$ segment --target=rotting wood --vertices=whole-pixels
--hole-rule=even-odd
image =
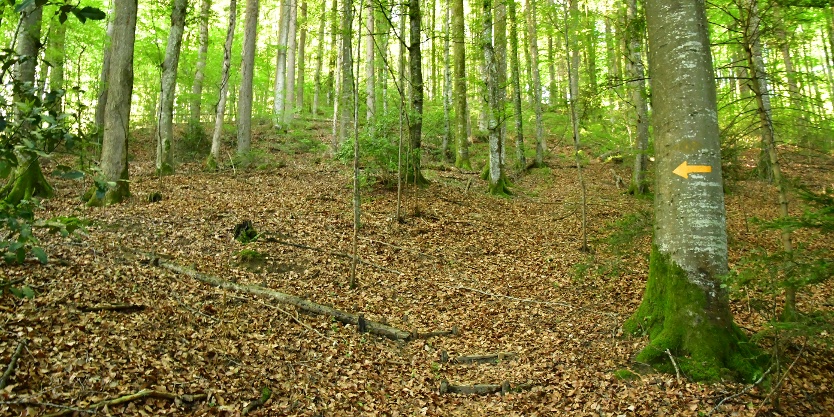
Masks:
[[[219,278],[200,273],[192,269],[183,267],[169,262],[160,261],[159,266],[180,274],[186,275],[197,280],[220,288],[243,292],[268,298],[286,304],[292,305],[300,309],[314,314],[327,315],[344,324],[358,325],[358,316],[348,313],[295,296],[286,294],[259,286],[233,283]],[[377,322],[365,320],[367,332],[395,340],[401,340],[406,341],[411,340],[412,336],[410,332],[405,331]]]
[[[497,364],[508,360],[512,360],[518,357],[517,353],[507,352],[501,352],[490,354],[477,355],[461,356],[453,358],[450,358],[445,350],[441,352],[441,362],[444,363],[451,362],[449,363],[468,364]]]
[[[486,384],[464,385],[455,385],[449,384],[447,380],[443,380],[440,385],[439,390],[439,394],[455,394],[478,395],[487,395],[496,393],[500,393],[502,395],[512,392],[518,392],[530,389],[534,385],[531,383],[519,384],[515,386],[511,386],[506,380],[500,384]]]
[[[261,396],[257,399],[252,401],[247,405],[243,409],[241,413],[242,415],[246,415],[250,412],[263,405],[269,400],[272,394],[272,390],[267,387],[263,387],[261,391]]]
[[[18,359],[22,354],[24,348],[28,342],[25,338],[19,342],[17,347],[15,351],[11,357],[7,368],[0,379],[0,390],[4,389],[7,385],[10,378],[16,367]]]
[[[112,399],[102,401],[88,407],[84,412],[93,413],[97,410],[106,407],[128,403],[137,400],[145,398],[167,399],[173,401],[194,402],[206,399],[206,394],[178,395],[171,393],[149,389],[144,389],[135,393],[126,395]],[[56,417],[68,415],[75,413],[76,409],[68,408],[55,413],[45,415],[45,417]]]
[[[316,247],[285,241],[272,237],[265,237],[263,242],[272,243],[276,243],[297,248],[315,251],[350,260],[354,258],[352,255],[344,253],[332,251]],[[400,275],[405,275],[401,272],[393,269],[387,268],[357,257],[356,261],[365,265],[369,266],[388,272],[394,273]]]
[[[99,304],[101,305],[85,306],[79,306],[77,309],[82,312],[95,312],[108,311],[123,312],[127,313],[132,312],[141,311],[147,308],[147,307],[143,305],[133,304]]]

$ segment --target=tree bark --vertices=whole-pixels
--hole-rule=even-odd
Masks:
[[[463,0],[450,0],[452,9],[452,34],[454,65],[454,101],[456,130],[455,128],[456,153],[455,166],[462,169],[471,170],[471,163],[469,158],[468,143],[469,138],[467,133],[468,117],[466,75],[465,36]]]
[[[102,67],[101,72],[95,112],[95,124],[98,130],[97,135],[103,134],[103,130],[105,119],[105,113],[108,84],[108,79],[111,60],[112,41],[114,28],[113,25],[113,17],[115,14],[115,3],[112,3],[108,15],[108,20],[106,28],[106,32],[105,45],[103,53]],[[98,136],[99,140],[102,137]]]
[[[301,113],[304,109],[305,78],[306,68],[306,49],[307,27],[307,2],[303,0],[300,7],[301,11],[301,21],[298,48],[298,70],[296,86],[296,102],[295,106]]]
[[[290,19],[292,3],[293,0],[282,0],[280,12],[278,40],[276,59],[276,71],[274,89],[273,114],[274,120],[274,127],[280,129],[282,126],[286,109],[286,92],[287,70],[288,61],[287,57],[288,53],[288,43]]]
[[[109,67],[107,95],[104,122],[101,163],[101,173],[105,180],[116,185],[108,187],[105,193],[93,192],[88,201],[88,205],[102,205],[118,203],[130,195],[129,189],[128,164],[127,156],[131,100],[133,92],[133,64],[135,32],[137,13],[137,0],[114,0],[113,11],[113,30],[111,40],[111,62]]]
[[[375,115],[375,61],[375,50],[374,27],[375,21],[373,2],[369,2],[366,6],[365,27],[366,31],[365,40],[365,70],[366,104],[366,121],[371,129]]]
[[[220,151],[226,104],[228,95],[231,58],[237,14],[237,7],[236,0],[230,0],[229,11],[229,21],[224,46],[224,55],[218,104],[216,108],[215,123],[212,139],[211,151],[207,166],[212,169],[216,168],[217,164],[220,159]]]
[[[172,6],[171,23],[162,71],[160,108],[158,117],[156,170],[159,176],[174,173],[173,146],[173,108],[176,89],[176,80],[187,6],[187,0],[174,0]]]
[[[313,115],[317,117],[319,107],[321,90],[323,58],[324,52],[326,16],[327,16],[327,2],[322,0],[322,8],[319,22],[318,37],[317,36],[318,42],[317,48],[314,81],[315,86],[314,90],[313,101],[311,110]]]
[[[544,166],[544,155],[547,149],[545,140],[543,134],[543,121],[541,91],[541,83],[539,74],[538,63],[537,29],[536,16],[537,8],[535,0],[527,0],[527,34],[530,60],[529,61],[531,85],[531,99],[535,114],[536,122],[536,141],[535,166],[540,167]]]
[[[624,326],[627,332],[643,331],[649,335],[650,342],[635,359],[640,362],[651,364],[666,372],[678,369],[693,380],[717,380],[735,373],[749,380],[760,371],[748,359],[753,357],[744,335],[733,323],[726,289],[721,286],[721,278],[727,271],[727,244],[715,84],[707,30],[708,26],[704,2],[699,0],[647,0],[645,6],[649,39],[649,61],[652,73],[654,114],[652,120],[656,137],[657,161],[654,240],[648,280],[642,304]],[[700,173],[690,173],[684,164],[699,165]],[[676,357],[677,366],[670,364],[669,356]]]
[[[51,66],[51,70],[49,76],[49,81],[48,90],[56,92],[64,90],[65,54],[66,24],[60,23],[58,19],[53,18],[52,20],[50,33],[46,55],[46,60]],[[63,112],[63,96],[55,102],[50,110],[57,114]]]
[[[445,18],[443,26],[444,47],[443,48],[443,78],[444,76],[443,91],[444,125],[444,132],[441,147],[441,155],[446,161],[451,160],[450,145],[453,141],[454,136],[452,131],[451,120],[452,92],[452,81],[450,51],[450,33],[451,5],[447,2],[445,10]]]
[[[206,60],[208,47],[208,26],[210,17],[211,5],[211,0],[202,0],[201,2],[198,55],[195,73],[191,91],[190,114],[189,127],[192,137],[203,137],[204,133],[201,123],[201,115],[203,84],[205,73]]]
[[[627,26],[626,30],[628,53],[626,64],[627,70],[631,79],[629,83],[631,91],[632,102],[635,108],[636,116],[635,122],[637,134],[635,144],[635,157],[632,180],[628,190],[633,194],[645,194],[648,190],[648,185],[645,178],[648,161],[648,152],[649,129],[648,110],[646,98],[645,73],[642,57],[642,48],[643,42],[642,38],[643,30],[642,20],[638,13],[636,0],[627,0]]]
[[[409,0],[410,43],[409,48],[409,61],[411,108],[409,120],[409,133],[411,148],[410,165],[407,165],[407,178],[411,179],[416,184],[424,184],[428,181],[423,177],[421,169],[423,104],[424,84],[422,73],[421,28],[421,15],[419,0]]]
[[[504,176],[502,160],[503,146],[500,133],[502,121],[498,118],[501,113],[498,108],[503,105],[500,95],[500,90],[498,83],[497,65],[492,36],[493,28],[493,5],[492,0],[483,0],[483,30],[481,38],[485,72],[485,82],[487,93],[485,97],[484,110],[486,116],[489,139],[489,170],[488,174],[489,184],[489,193],[494,194],[505,194],[509,192]]]
[[[251,127],[253,92],[253,81],[259,6],[259,0],[246,0],[245,14],[246,13],[242,56],[241,69],[241,78],[237,106],[238,110],[237,125],[237,154],[241,155],[249,152],[251,148]]]
[[[517,168],[522,169],[526,168],[526,160],[524,147],[523,128],[523,118],[521,102],[520,80],[521,76],[520,71],[519,52],[516,5],[515,0],[508,1],[508,9],[510,24],[510,40],[511,48],[510,55],[511,67],[512,99],[514,108],[516,137],[516,146]]]
[[[297,15],[298,5],[296,0],[289,0],[291,4],[287,37],[287,53],[286,76],[286,86],[284,102],[285,106],[282,125],[284,129],[288,128],[295,114],[294,105],[296,63],[297,43],[296,35],[298,26]]]

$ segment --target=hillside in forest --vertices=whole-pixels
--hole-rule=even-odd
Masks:
[[[632,359],[649,341],[622,335],[622,324],[639,306],[646,282],[651,245],[652,199],[628,195],[616,178],[630,178],[630,163],[601,162],[590,148],[580,158],[585,186],[589,250],[582,251],[582,197],[572,149],[554,141],[544,167],[510,173],[512,196],[490,196],[478,166],[473,171],[454,169],[428,153],[423,167],[428,186],[402,185],[399,220],[397,182],[362,165],[361,214],[356,267],[357,288],[350,288],[353,223],[351,165],[334,159],[328,149],[330,126],[318,121],[298,121],[304,127],[279,135],[263,124],[253,132],[255,150],[244,160],[224,161],[218,171],[204,171],[201,158],[184,158],[173,175],[157,177],[152,161],[155,143],[148,132],[137,130],[131,143],[130,199],[107,207],[87,207],[78,197],[93,184],[89,179],[52,179],[57,196],[44,201],[37,217],[74,216],[87,222],[81,231],[65,236],[37,232],[49,262],[33,260],[0,268],[4,289],[0,301],[0,365],[9,375],[0,394],[0,415],[248,415],[351,416],[357,415],[510,416],[641,416],[645,415],[782,416],[825,416],[834,414],[834,362],[828,334],[774,336],[768,327],[781,293],[748,286],[730,293],[735,323],[767,353],[780,344],[779,376],[743,384],[727,379],[710,383],[692,383],[685,373],[660,373]],[[751,174],[753,154],[738,155],[725,187],[731,269],[742,270],[756,257],[779,249],[779,231],[764,230],[753,220],[778,218],[775,188]],[[801,155],[785,148],[784,170],[814,191],[834,185],[834,159],[826,155]],[[834,288],[830,282],[801,290],[797,302],[802,312],[833,313]],[[834,237],[798,230],[795,241],[831,253]],[[472,144],[473,161],[485,161],[486,143]],[[57,158],[43,163],[47,173],[64,161]],[[801,214],[801,202],[790,207]]]

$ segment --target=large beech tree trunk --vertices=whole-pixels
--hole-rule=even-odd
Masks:
[[[721,278],[728,270],[724,199],[721,170],[721,153],[716,104],[716,91],[707,30],[708,26],[704,2],[700,0],[646,0],[646,11],[653,90],[653,119],[657,157],[654,240],[648,280],[642,304],[624,326],[627,332],[646,332],[651,340],[635,359],[640,362],[648,363],[670,373],[676,369],[694,380],[714,380],[734,375],[749,379],[757,376],[744,335],[733,323],[726,289],[721,286]],[[698,165],[697,174],[686,168]],[[677,367],[670,363],[670,356],[675,358]]]
[[[239,97],[237,105],[238,110],[237,125],[237,154],[243,154],[248,153],[251,148],[251,127],[253,92],[254,59],[256,47],[257,27],[259,8],[259,0],[247,0],[245,10],[246,16],[245,23],[241,71],[241,78],[239,92]]]
[[[163,64],[160,107],[158,117],[156,170],[159,175],[174,173],[173,151],[173,108],[175,96],[178,65],[184,28],[187,5],[187,0],[174,0],[172,7],[171,25]]]
[[[499,118],[502,113],[498,108],[504,104],[498,84],[498,76],[497,65],[492,36],[493,26],[492,0],[483,0],[483,30],[481,38],[486,80],[485,81],[487,93],[485,98],[484,113],[486,114],[487,128],[489,136],[489,163],[488,167],[489,193],[494,194],[502,194],[509,193],[504,176],[502,159],[503,149],[500,130],[502,122]]]
[[[456,150],[455,167],[471,170],[468,147],[468,115],[466,77],[465,34],[463,0],[450,0],[452,9],[452,22],[451,35],[453,46],[454,74],[454,85],[455,131]]]
[[[135,32],[137,13],[137,0],[114,0],[113,32],[111,39],[111,63],[109,69],[107,95],[104,117],[104,128],[102,146],[101,171],[105,180],[117,184],[113,187],[109,187],[104,193],[92,192],[87,204],[98,205],[116,203],[120,202],[129,195],[128,168],[127,154],[131,101],[133,90],[133,64]]]
[[[220,158],[220,151],[226,104],[228,95],[231,58],[236,22],[237,10],[237,5],[236,0],[230,0],[229,11],[229,22],[224,47],[224,56],[221,79],[220,95],[216,110],[214,132],[213,130],[211,152],[207,164],[210,169],[215,169]]]

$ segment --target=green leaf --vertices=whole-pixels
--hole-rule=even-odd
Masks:
[[[73,14],[84,24],[87,20],[103,20],[106,16],[105,12],[97,8],[89,6],[87,6],[81,9],[76,9],[78,8],[72,10]]]
[[[31,250],[32,254],[36,257],[41,264],[45,264],[49,261],[47,255],[43,249],[39,247],[33,247]]]
[[[15,297],[20,298],[27,298],[31,299],[34,298],[35,294],[34,290],[28,286],[24,286],[22,287],[10,287],[9,290]]]

